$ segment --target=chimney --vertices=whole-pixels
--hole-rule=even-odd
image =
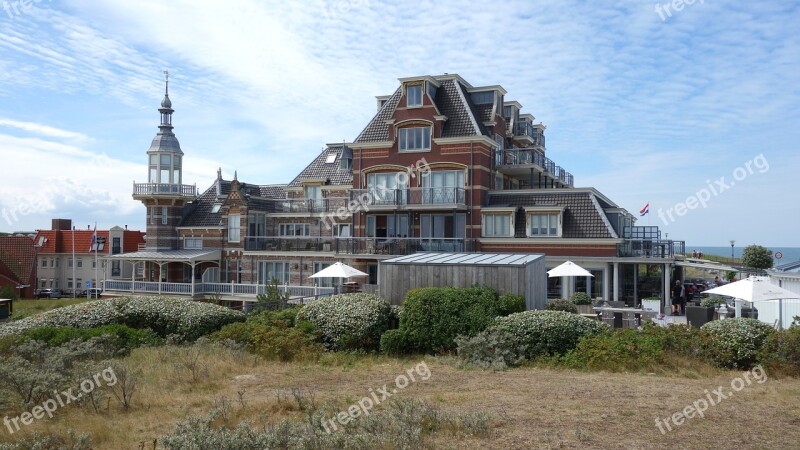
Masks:
[[[72,229],[72,223],[71,219],[52,219],[51,226],[52,230],[67,231]]]

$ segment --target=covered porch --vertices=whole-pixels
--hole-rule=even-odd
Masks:
[[[113,255],[103,259],[113,261],[126,261],[132,265],[131,280],[113,279],[104,281],[103,290],[109,292],[139,293],[181,295],[188,295],[192,297],[205,294],[205,286],[201,279],[198,283],[198,275],[202,275],[197,269],[202,265],[220,267],[221,255],[220,250],[186,249],[178,250],[144,250],[136,252]]]

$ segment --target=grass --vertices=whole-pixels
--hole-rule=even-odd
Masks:
[[[98,414],[71,405],[58,410],[54,418],[36,421],[23,432],[63,433],[69,428],[94,435],[93,447],[114,449],[152,447],[152,441],[174,431],[175,424],[191,415],[205,415],[213,406],[228,405],[223,421],[230,426],[246,420],[258,427],[267,427],[286,417],[303,420],[303,412],[292,404],[293,392],[303,392],[317,402],[334,401],[346,407],[387,384],[391,390],[395,379],[424,360],[431,373],[429,380],[413,382],[395,394],[395,398],[421,400],[454,414],[483,412],[489,416],[489,434],[459,432],[443,429],[428,435],[429,448],[685,448],[690,443],[691,448],[793,448],[800,439],[799,379],[770,377],[765,383],[748,386],[705,412],[705,418],[694,418],[662,435],[654,420],[673,415],[720,386],[727,388],[740,373],[679,365],[673,375],[587,372],[528,367],[501,372],[459,368],[452,357],[411,357],[400,359],[349,354],[333,354],[316,364],[266,362],[248,354],[230,350],[204,350],[194,359],[185,347],[137,348],[123,363],[139,372],[137,389],[131,410],[122,411],[112,399]],[[190,361],[201,368],[193,375],[187,365],[175,363]],[[3,426],[0,430],[0,441],[14,440]],[[2,415],[16,416],[22,411],[0,411]],[[382,414],[383,405],[372,412]]]
[[[18,320],[47,311],[65,306],[77,304],[89,301],[87,298],[65,299],[30,299],[18,300],[13,302],[13,319]]]

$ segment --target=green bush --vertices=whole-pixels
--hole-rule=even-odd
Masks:
[[[111,324],[121,324],[140,329],[149,328],[162,337],[175,333],[185,339],[192,340],[217,330],[226,324],[245,320],[245,314],[220,306],[183,299],[156,297],[121,297],[114,299],[103,299],[59,308],[4,325],[0,329],[0,337],[21,333],[27,330],[43,327],[59,327],[90,328]]]
[[[562,311],[528,311],[497,318],[491,326],[506,332],[517,338],[519,343],[527,345],[526,355],[527,359],[533,359],[542,355],[561,355],[576,347],[578,342],[584,337],[596,335],[607,326],[597,321],[574,314]]]
[[[459,335],[473,336],[483,330],[500,312],[502,306],[494,289],[487,287],[455,288],[446,287],[444,288],[422,288],[409,291],[406,295],[400,319],[400,329],[405,335],[405,342],[408,346],[403,353],[448,351],[455,348],[454,338]]]
[[[316,335],[308,332],[301,327],[289,327],[283,322],[279,322],[271,326],[260,325],[252,331],[248,345],[248,350],[269,360],[276,360],[284,362],[314,360],[324,351],[323,347],[316,342]]]
[[[526,301],[524,295],[516,295],[508,293],[503,293],[498,297],[499,304],[498,315],[504,316],[519,312],[522,312],[526,310]]]
[[[592,305],[592,299],[587,293],[583,292],[576,292],[571,295],[569,299],[573,304],[578,305]]]
[[[247,322],[260,323],[268,325],[273,325],[279,321],[284,322],[287,326],[291,327],[295,326],[296,317],[302,307],[299,306],[295,306],[290,308],[260,312],[251,313],[247,318]]]
[[[455,340],[459,357],[467,363],[486,369],[501,370],[518,365],[526,358],[527,344],[522,342],[514,336],[499,329],[491,327],[473,337],[457,336]]]
[[[297,315],[297,320],[309,320],[319,331],[323,345],[328,349],[335,350],[375,350],[379,348],[381,335],[388,329],[391,309],[386,301],[374,295],[365,293],[353,293],[323,298],[310,304],[304,306]]]
[[[562,365],[572,368],[595,370],[604,370],[613,372],[628,371],[650,370],[661,362],[665,352],[663,335],[628,329],[618,329],[616,330],[608,330],[595,336],[589,336],[579,341],[576,348],[567,352],[561,360]]]
[[[791,326],[790,328],[777,331],[769,336],[763,348],[759,359],[772,371],[779,371],[790,376],[800,376],[800,327],[796,326]]]
[[[381,352],[392,355],[399,355],[407,353],[410,346],[407,333],[405,331],[398,329],[391,329],[393,330],[388,330],[381,336],[380,343],[380,348]]]
[[[748,369],[757,363],[759,353],[775,330],[770,326],[755,319],[743,318],[735,318],[709,322],[701,327],[701,331],[708,337],[708,345],[706,349],[706,356],[720,366],[725,368]]]
[[[578,309],[576,305],[572,301],[563,299],[554,299],[546,305],[545,309],[549,311],[562,311],[575,314],[578,314]]]
[[[719,305],[723,303],[724,301],[721,297],[717,296],[710,296],[701,300],[700,305],[702,307],[712,307],[716,308],[720,306]]]
[[[80,340],[85,341],[94,337],[109,336],[116,355],[121,356],[128,354],[133,349],[144,346],[154,346],[162,344],[163,340],[150,329],[137,329],[118,324],[110,324],[87,329],[83,329],[68,327],[43,327],[26,331],[23,335],[29,339],[42,341],[51,347],[56,347],[73,340]]]

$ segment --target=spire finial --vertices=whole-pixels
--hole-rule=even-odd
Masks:
[[[237,172],[235,169],[234,176],[234,180],[238,181],[238,177]]]
[[[168,90],[169,76],[169,72],[168,70],[164,70],[163,72],[165,75],[165,95],[168,95]]]

